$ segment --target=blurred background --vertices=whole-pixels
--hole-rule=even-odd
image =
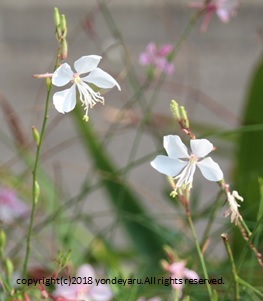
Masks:
[[[205,33],[200,32],[201,18],[197,21],[190,35],[182,44],[174,61],[175,71],[173,75],[167,76],[161,88],[156,93],[154,84],[137,99],[133,86],[125,76],[132,68],[139,84],[144,84],[146,77],[145,67],[139,65],[138,58],[149,42],[176,44],[194,11],[186,5],[191,1],[154,0],[142,1],[80,1],[58,1],[0,0],[0,82],[1,102],[0,137],[0,167],[3,184],[15,175],[23,181],[30,191],[31,170],[28,163],[21,159],[19,148],[24,147],[33,153],[34,149],[30,130],[33,125],[40,129],[43,115],[45,99],[45,87],[42,80],[32,78],[32,74],[52,72],[57,46],[54,32],[53,15],[54,6],[58,7],[61,13],[66,15],[68,27],[68,57],[66,61],[70,64],[83,55],[96,54],[104,56],[99,67],[116,77],[121,86],[122,92],[113,89],[105,95],[105,106],[98,104],[89,113],[92,126],[101,141],[107,137],[104,147],[116,168],[122,170],[123,177],[131,189],[141,196],[143,204],[162,225],[176,226],[174,215],[175,209],[163,195],[169,195],[169,187],[164,176],[152,169],[149,163],[162,150],[162,135],[180,133],[178,126],[170,120],[170,99],[176,99],[180,105],[184,105],[188,112],[193,132],[203,136],[215,131],[230,130],[240,125],[243,110],[251,75],[262,54],[263,30],[262,16],[263,12],[262,0],[254,0],[241,3],[236,16],[232,18],[229,24],[224,24],[214,15]],[[41,153],[41,167],[50,178],[52,182],[60,192],[59,205],[77,196],[84,182],[97,183],[98,171],[93,165],[94,160],[85,150],[80,130],[76,130],[71,113],[63,115],[57,112],[51,102],[47,130]],[[118,222],[113,217],[112,208],[103,189],[94,189],[77,204],[66,209],[64,217],[73,216],[72,222],[78,220],[80,212],[94,219],[93,229],[102,233],[107,229],[112,242],[121,246],[126,243],[125,236]],[[234,144],[215,135],[209,139],[214,143],[218,150],[212,156],[223,169],[227,181],[231,183],[233,172],[233,164],[236,154]],[[213,183],[208,183],[197,173],[192,195],[200,200],[200,204],[207,204],[215,198],[219,187]],[[50,213],[57,205],[53,205],[54,192],[46,190],[36,217],[39,223],[43,218],[41,208],[45,208]],[[141,127],[142,113],[140,109],[140,102],[151,103],[153,125]],[[135,99],[135,104],[123,113],[122,120],[116,117],[128,100]],[[160,139],[155,139],[151,133],[151,126],[155,126]],[[48,254],[53,254],[58,247],[46,246]],[[116,126],[110,136],[108,131],[112,124]],[[136,138],[140,132],[140,139]],[[30,204],[30,198],[26,202]]]

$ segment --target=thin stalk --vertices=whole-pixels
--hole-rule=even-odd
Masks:
[[[31,243],[32,232],[34,220],[35,212],[36,211],[37,195],[38,193],[36,185],[37,185],[37,173],[40,154],[40,152],[45,132],[48,116],[49,102],[52,86],[53,85],[49,84],[47,90],[47,94],[45,104],[44,115],[38,143],[37,144],[35,159],[32,174],[33,179],[32,180],[32,205],[29,224],[28,231],[26,239],[26,251],[23,266],[23,272],[22,274],[25,279],[25,276],[26,278],[28,261],[30,253]],[[54,69],[56,69],[57,64],[58,66],[59,59],[58,54],[57,56]],[[58,52],[59,54],[59,49]]]
[[[32,206],[29,225],[28,232],[26,240],[26,251],[23,268],[23,277],[26,277],[27,266],[30,252],[30,245],[33,225],[35,212],[36,208],[37,198],[36,184],[37,180],[37,172],[41,147],[46,127],[46,123],[48,118],[48,113],[49,101],[51,89],[51,84],[47,92],[45,107],[44,116],[40,135],[39,142],[37,146],[35,160],[33,169],[32,173],[33,177],[32,184]]]
[[[238,278],[239,283],[243,286],[246,287],[255,293],[262,298],[263,298],[263,294],[262,292],[258,290],[254,287],[242,279],[240,278]]]
[[[187,204],[185,206],[187,217],[191,230],[194,240],[196,248],[200,261],[204,275],[206,279],[209,279],[208,273],[206,267],[206,266],[202,252],[199,244],[194,226],[192,220],[190,212],[188,205],[188,201]],[[214,300],[213,293],[212,289],[207,280],[206,282],[207,290],[211,301],[213,301]]]
[[[174,301],[179,301],[179,294],[177,289],[175,289],[174,292]]]
[[[240,300],[239,287],[238,279],[239,279],[235,265],[233,255],[228,241],[228,237],[227,234],[222,234],[221,236],[225,245],[226,250],[231,263],[233,279],[234,283],[234,295],[235,301],[239,301]]]

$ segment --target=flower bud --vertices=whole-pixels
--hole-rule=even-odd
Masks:
[[[37,181],[35,181],[34,186],[35,191],[34,200],[35,204],[37,204],[39,198],[40,192],[40,187]]]
[[[160,264],[163,269],[163,270],[167,271],[169,267],[169,263],[165,260],[161,259],[163,260],[160,260]]]
[[[37,146],[39,145],[40,137],[39,133],[35,126],[32,126],[32,129],[33,137],[35,141]]]
[[[1,228],[0,233],[0,255],[3,254],[4,249],[6,244],[6,235],[5,233]]]
[[[54,10],[54,23],[57,29],[59,27],[60,23],[60,16],[59,11],[57,7],[55,7]]]
[[[188,121],[187,113],[184,107],[182,106],[180,106],[179,109],[180,114],[182,123],[183,123],[184,128],[189,129],[189,119]]]
[[[61,18],[60,27],[62,34],[61,38],[66,38],[67,33],[67,29],[66,18],[64,14],[60,16]]]
[[[181,116],[180,115],[178,103],[174,100],[171,100],[170,107],[171,112],[174,118],[179,122],[181,120]]]
[[[67,58],[68,52],[67,42],[65,38],[62,38],[61,44],[60,59],[63,60]]]
[[[166,245],[164,246],[164,250],[169,260],[172,262],[175,260],[175,255],[173,250],[170,246]]]
[[[12,277],[13,272],[14,268],[12,261],[8,258],[7,257],[4,261],[4,264],[6,272],[6,277],[9,283],[11,283]]]

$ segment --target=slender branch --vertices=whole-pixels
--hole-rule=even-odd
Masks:
[[[40,192],[38,192],[37,183],[37,173],[40,154],[40,152],[45,132],[48,116],[48,112],[50,97],[52,86],[50,83],[47,88],[47,94],[45,103],[44,116],[43,118],[41,130],[38,143],[37,142],[37,146],[34,165],[32,173],[33,178],[32,181],[32,205],[29,224],[27,237],[26,240],[26,251],[23,266],[23,270],[22,274],[25,279],[25,276],[26,278],[28,261],[30,253],[31,243],[32,232],[37,201],[38,196],[36,195]],[[57,66],[59,61],[59,57],[57,54],[54,70]],[[59,47],[58,52],[59,54],[60,48],[60,47]]]
[[[221,234],[221,236],[225,245],[226,250],[231,263],[233,279],[234,283],[234,287],[235,301],[239,301],[240,299],[239,289],[239,285],[238,281],[239,277],[238,277],[235,265],[233,256],[228,240],[228,235],[226,234]]]
[[[196,233],[192,220],[191,215],[188,204],[190,202],[186,202],[185,205],[185,206],[187,217],[191,230],[194,240],[196,248],[200,261],[203,271],[204,275],[206,279],[209,279],[208,273],[206,267],[206,265],[204,259],[203,254],[200,247],[197,237]],[[206,284],[209,296],[211,301],[215,300],[214,299],[213,292],[210,284],[206,280]]]
[[[254,287],[242,279],[240,277],[238,280],[241,285],[243,285],[243,286],[248,288],[262,298],[263,298],[263,293],[258,290]]]

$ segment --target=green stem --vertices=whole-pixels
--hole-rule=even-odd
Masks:
[[[246,232],[247,236],[250,237],[251,237],[252,234],[248,227],[243,219],[239,219],[239,221],[243,227]]]
[[[178,291],[176,288],[174,291],[174,301],[178,301],[179,300],[179,296]]]
[[[192,220],[189,208],[188,203],[185,205],[187,217],[191,230],[194,240],[196,248],[201,264],[204,275],[206,279],[209,279],[208,274],[205,263],[203,255],[199,244],[194,226]],[[206,283],[206,284],[209,296],[211,301],[215,300],[214,299],[212,290],[210,285],[207,280]]]
[[[262,298],[263,298],[263,294],[262,292],[258,290],[254,287],[242,279],[240,278],[238,278],[238,282],[243,286],[248,288]]]
[[[48,117],[48,113],[49,101],[51,90],[51,85],[50,85],[47,92],[45,107],[44,116],[40,135],[39,142],[37,146],[34,165],[32,173],[33,177],[32,184],[32,206],[29,225],[27,237],[26,242],[26,251],[23,268],[23,277],[26,277],[27,271],[27,267],[30,251],[30,245],[33,225],[37,199],[36,185],[37,179],[37,172],[39,160],[41,146],[42,144],[47,122]]]
[[[6,290],[9,294],[11,293],[11,289],[10,285],[7,280],[3,277],[4,276],[0,274],[0,283],[2,287],[2,291],[5,292]]]
[[[27,237],[26,240],[26,251],[23,266],[23,272],[22,274],[25,279],[25,276],[26,278],[28,261],[30,253],[31,241],[33,225],[36,207],[37,199],[37,194],[38,194],[36,186],[37,180],[37,173],[40,154],[40,152],[45,132],[48,116],[49,101],[51,92],[52,84],[51,86],[51,82],[48,86],[47,90],[47,94],[45,103],[44,116],[43,120],[40,134],[39,141],[37,144],[37,146],[35,158],[34,165],[32,173],[33,178],[32,181],[32,205],[29,224]],[[57,54],[54,70],[55,70],[58,64],[59,60],[59,58]],[[59,54],[60,49],[59,47],[58,52]]]
[[[227,234],[222,234],[221,236],[225,245],[226,250],[231,263],[233,279],[234,283],[234,291],[235,299],[236,301],[240,300],[239,289],[239,285],[238,280],[239,278],[236,269],[232,252],[228,241],[228,237]]]

